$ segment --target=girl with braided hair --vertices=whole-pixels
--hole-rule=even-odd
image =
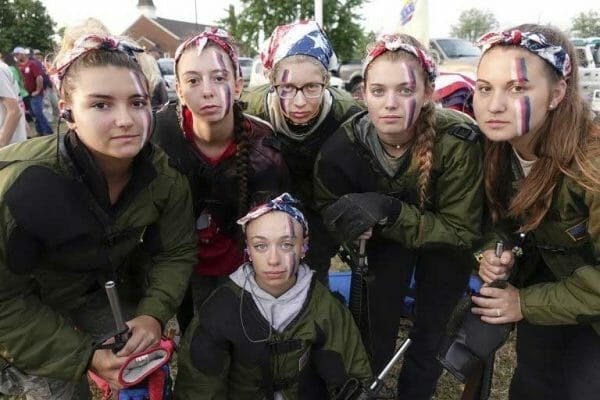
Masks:
[[[368,240],[366,251],[374,280],[367,292],[367,323],[359,325],[367,349],[370,353],[373,370],[378,372],[392,356],[398,332],[402,301],[407,292],[414,266],[417,298],[416,315],[411,336],[414,341],[405,356],[398,386],[399,398],[428,399],[433,394],[441,369],[435,358],[438,345],[451,310],[466,286],[472,262],[468,254],[480,234],[483,200],[482,179],[482,153],[471,118],[456,111],[436,108],[431,100],[436,73],[433,61],[418,41],[408,35],[382,35],[372,47],[363,65],[365,81],[364,96],[369,111],[351,117],[323,146],[315,164],[315,196],[325,222],[341,242],[351,243],[357,239]]]
[[[238,217],[246,213],[253,198],[264,192],[277,192],[283,190],[287,180],[287,170],[278,151],[277,143],[268,124],[256,118],[243,114],[239,99],[244,84],[239,72],[238,57],[226,31],[211,29],[185,41],[175,53],[176,87],[179,98],[178,104],[172,104],[165,110],[157,114],[157,130],[153,140],[167,152],[173,166],[187,176],[192,190],[198,243],[199,262],[191,279],[191,297],[184,302],[178,316],[183,329],[188,324],[194,309],[191,303],[196,307],[202,303],[209,293],[243,262],[244,256],[241,244],[241,233],[235,222]]]

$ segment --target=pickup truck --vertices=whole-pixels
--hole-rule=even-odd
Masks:
[[[432,38],[429,42],[429,52],[435,60],[438,66],[439,72],[458,72],[471,78],[475,78],[477,65],[481,51],[473,44],[467,40],[456,38]],[[363,79],[362,74],[362,61],[358,60],[350,60],[342,63],[339,69],[338,74],[345,84],[345,89],[356,97],[359,97],[362,86]]]

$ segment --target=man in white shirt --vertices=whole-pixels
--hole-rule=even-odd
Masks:
[[[4,147],[10,144],[21,142],[27,139],[26,130],[26,123],[24,115],[20,105],[18,86],[9,68],[4,62],[0,61],[0,148]]]

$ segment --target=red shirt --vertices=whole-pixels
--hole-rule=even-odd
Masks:
[[[212,217],[205,209],[196,222],[198,241],[198,257],[199,261],[194,271],[199,275],[212,276],[223,276],[228,275],[237,269],[244,261],[244,254],[237,241],[221,231],[217,223]],[[186,137],[195,150],[197,154],[203,158],[206,162],[214,166],[235,155],[237,151],[237,144],[232,140],[222,154],[217,157],[211,158],[202,153],[193,140],[192,120],[188,110],[184,107],[184,127]]]
[[[34,91],[35,92],[37,87],[36,80],[37,76],[42,76],[42,71],[38,64],[29,59],[25,62],[18,65],[20,71],[23,78],[24,86],[30,96]],[[38,95],[43,95],[43,84],[42,86],[42,91]]]

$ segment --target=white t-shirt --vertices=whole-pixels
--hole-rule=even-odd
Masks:
[[[17,82],[15,80],[9,67],[4,63],[0,62],[0,98],[11,98],[16,100],[20,105],[21,101],[18,95],[19,91]],[[21,142],[27,140],[26,125],[26,119],[22,111],[21,115],[14,132],[10,144]],[[6,107],[0,102],[0,127],[3,126],[6,115]]]

